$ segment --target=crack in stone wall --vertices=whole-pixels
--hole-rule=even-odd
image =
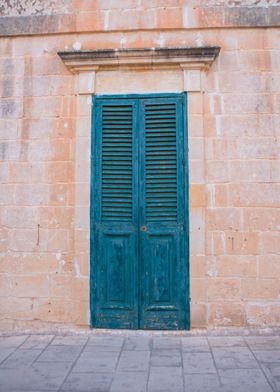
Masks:
[[[18,0],[0,0],[0,16],[19,16],[42,15],[59,14],[72,13],[72,0]]]

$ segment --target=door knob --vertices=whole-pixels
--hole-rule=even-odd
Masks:
[[[142,226],[141,229],[142,232],[146,232],[148,228],[146,227],[148,226]]]

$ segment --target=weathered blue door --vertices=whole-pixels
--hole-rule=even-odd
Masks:
[[[188,229],[186,159],[185,97],[182,93],[162,96],[95,97],[93,111],[93,143],[91,217],[91,313],[93,326],[107,328],[179,329],[187,328],[189,323],[188,284]]]

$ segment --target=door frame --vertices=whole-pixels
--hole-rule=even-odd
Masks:
[[[90,254],[90,278],[89,276],[90,290],[90,327],[95,329],[94,311],[96,292],[96,283],[95,279],[96,273],[96,267],[94,247],[95,239],[94,232],[95,216],[95,210],[94,205],[95,199],[95,155],[96,135],[95,108],[96,99],[141,99],[182,97],[183,101],[183,116],[182,120],[183,132],[183,161],[184,181],[183,188],[184,186],[185,218],[184,223],[185,227],[184,234],[184,253],[182,257],[184,263],[183,267],[185,272],[183,277],[182,287],[183,285],[185,293],[184,312],[184,330],[190,330],[190,275],[189,260],[190,256],[189,237],[189,173],[188,150],[188,107],[187,92],[180,92],[178,93],[162,93],[140,94],[111,94],[92,95],[91,126],[91,136],[90,171]],[[139,290],[137,290],[138,294],[138,307],[139,305]]]

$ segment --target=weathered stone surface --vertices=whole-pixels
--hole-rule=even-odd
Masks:
[[[122,1],[116,6],[115,2],[102,3],[79,1],[64,0],[58,3],[52,0],[45,1],[39,0],[32,2],[28,0],[21,1],[15,0],[2,0],[0,4],[0,35],[7,36],[12,36],[30,34],[40,34],[73,32],[106,31],[118,31],[143,29],[147,30],[160,29],[201,28],[206,27],[210,28],[223,27],[260,27],[279,26],[279,4],[278,0],[251,1],[229,0],[225,2],[220,0],[206,1],[199,4],[187,4],[183,2],[169,3],[148,3],[144,1],[137,3],[133,1]]]
[[[57,54],[61,51],[90,53],[94,50],[108,48],[111,55],[126,49],[169,48],[196,48],[221,46],[220,54],[206,73],[201,74],[201,91],[188,91],[188,110],[190,202],[190,268],[191,328],[257,326],[280,326],[279,280],[279,182],[280,178],[279,151],[279,97],[280,41],[279,30],[266,27],[279,24],[279,1],[227,1],[213,0],[197,2],[150,0],[93,1],[53,2],[1,1],[0,31],[4,36],[0,42],[0,140],[0,206],[0,310],[0,329],[35,328],[45,325],[89,326],[89,221],[91,97],[77,95],[77,77],[69,72]],[[96,93],[178,92],[183,90],[183,69],[129,69],[96,71]],[[85,348],[86,352],[119,352],[123,344],[122,338],[117,344],[101,338]],[[125,350],[149,351],[149,338],[125,341]],[[194,345],[182,341],[184,352],[208,352],[209,346],[199,338]],[[165,340],[163,344],[155,343],[155,350],[180,349],[180,343]],[[49,343],[29,340],[22,347],[38,349]],[[195,83],[185,83],[190,90],[198,89],[196,70]],[[64,338],[57,345],[71,345],[71,340]]]
[[[279,383],[280,368],[279,361],[279,336],[250,336],[245,338],[247,342],[254,351],[255,356],[251,356],[248,363],[247,353],[248,349],[242,336],[213,336],[199,337],[191,336],[179,338],[183,344],[183,350],[179,348],[175,350],[170,343],[173,338],[176,343],[179,337],[140,336],[132,334],[128,335],[124,332],[121,337],[124,341],[123,348],[119,346],[120,336],[104,335],[94,337],[109,341],[115,347],[119,347],[117,352],[102,352],[102,346],[94,346],[87,340],[88,334],[65,335],[61,334],[51,335],[30,335],[24,343],[22,337],[1,337],[1,347],[14,346],[0,350],[0,389],[4,391],[51,391],[88,392],[92,391],[105,392],[168,392],[172,391],[185,392],[189,391],[196,392],[223,392],[228,391],[243,392],[245,387],[249,392],[273,392]],[[38,352],[45,352],[58,348],[66,354],[61,362],[59,355],[51,361],[42,362]],[[142,338],[147,338],[152,340],[157,349],[153,349],[151,344],[148,350],[139,350],[138,344]],[[203,352],[208,339],[211,343],[214,355],[214,362],[210,352]],[[73,358],[73,349],[77,350],[83,346],[84,350],[80,356]],[[164,358],[164,363],[154,363],[153,358]],[[184,341],[188,341],[187,346],[192,351],[184,352]],[[221,363],[229,366],[229,370],[221,368]],[[134,347],[130,346],[132,340],[138,343]],[[182,356],[185,365],[177,359]],[[10,355],[5,361],[1,361],[6,355]],[[222,353],[221,359],[217,352]],[[75,345],[68,344],[75,341]],[[94,347],[96,351],[89,351]],[[23,343],[17,348],[19,342]],[[145,360],[145,371],[143,366]],[[129,346],[129,350],[124,349]]]

